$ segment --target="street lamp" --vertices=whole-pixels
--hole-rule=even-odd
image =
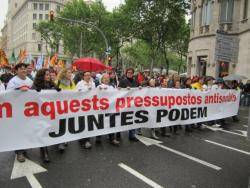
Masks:
[[[107,59],[109,54],[110,54],[111,48],[108,44],[108,41],[104,33],[100,28],[95,25],[94,24],[82,21],[74,20],[62,17],[56,16],[58,17],[55,17],[54,13],[55,12],[51,10],[49,16],[50,14],[50,21],[54,21],[55,18],[59,19],[60,20],[66,21],[71,23],[75,23],[85,25],[95,29],[99,32],[104,40],[106,47],[106,51],[105,51],[106,53]]]

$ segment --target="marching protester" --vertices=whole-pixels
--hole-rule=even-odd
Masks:
[[[192,89],[199,90],[199,91],[203,91],[204,79],[205,78],[201,77],[195,76],[197,77],[194,77],[192,81],[193,83],[191,85]],[[205,126],[201,123],[196,123],[196,127],[198,130],[202,130],[204,127]]]
[[[49,71],[50,73],[50,77],[52,82],[56,83],[57,77],[57,73],[54,69],[50,69]]]
[[[192,89],[192,85],[191,87],[192,82],[191,78],[187,77],[189,78],[187,78],[184,80],[181,88],[184,89],[190,89],[188,90]],[[193,132],[192,127],[194,125],[185,125],[185,132]]]
[[[242,96],[242,100],[241,105],[246,106],[250,106],[250,80],[247,80],[246,84],[243,86]]]
[[[178,128],[182,129],[181,125],[173,125],[175,126],[170,126],[170,131],[174,133],[173,134],[177,135],[180,133],[177,132]],[[181,89],[181,85],[179,80],[177,79],[175,79],[174,85],[174,89]]]
[[[155,88],[156,86],[156,80],[153,78],[151,78],[148,83],[148,86],[151,88]],[[158,140],[160,138],[156,135],[156,131],[155,128],[151,128],[151,138]]]
[[[239,83],[235,80],[233,81],[232,81],[231,85],[232,83],[232,85],[230,89],[233,89],[241,92],[241,89]],[[232,118],[234,122],[239,122],[239,120],[237,116],[238,115],[232,117]]]
[[[28,91],[32,86],[33,82],[27,76],[27,65],[23,63],[20,63],[15,66],[15,70],[17,75],[10,80],[7,85],[7,90],[13,90]],[[24,153],[25,155],[25,150],[19,150],[15,151],[17,155],[17,160],[20,162],[25,162],[25,158]]]
[[[148,83],[150,79],[150,77],[148,73],[150,72],[147,71],[142,72],[144,73],[139,72],[137,76],[137,80],[138,84],[142,87],[147,87],[148,85]]]
[[[33,89],[39,92],[42,90],[55,90],[60,91],[60,89],[56,87],[55,83],[51,80],[50,73],[51,72],[47,69],[42,69],[38,71],[34,80],[32,88]],[[44,162],[50,162],[48,151],[48,147],[41,147],[40,150],[41,156]]]
[[[17,75],[15,76],[11,79],[10,80],[7,85],[7,90],[17,90],[26,91],[30,89],[33,83],[33,81],[27,77],[27,65],[23,63],[20,63],[15,66],[15,70]]]
[[[119,80],[117,75],[115,71],[111,71],[109,74],[110,78],[110,85],[111,85],[115,88],[117,88],[119,84]]]
[[[213,90],[222,89],[229,89],[229,88],[225,83],[223,79],[224,78],[220,78],[216,79],[211,89]],[[215,124],[222,127],[224,127],[226,124],[225,119],[224,118],[222,119],[217,120],[218,124]]]
[[[135,78],[134,77],[134,70],[133,68],[129,68],[125,71],[125,75],[121,80],[118,87],[122,88],[126,88],[128,89],[138,87],[138,84]],[[136,142],[139,141],[136,137],[136,131],[134,128],[133,130],[129,130],[129,140],[132,141]],[[118,139],[120,136],[120,134],[118,134]]]
[[[83,75],[82,80],[77,83],[76,88],[79,91],[86,91],[91,90],[97,87],[96,86],[96,85],[93,80],[91,76],[91,72],[90,71],[86,71],[79,75]],[[85,139],[81,139],[80,142],[85,149],[90,149],[92,146],[90,142],[90,138],[83,138]],[[99,141],[100,137],[97,137],[97,142]]]
[[[97,88],[102,91],[111,91],[113,90],[114,92],[114,87],[110,82],[110,77],[108,73],[104,73],[101,77],[100,80],[100,84]],[[110,144],[117,146],[119,146],[120,142],[116,139],[116,134],[114,133],[110,134],[109,133],[109,138]],[[99,140],[102,137],[98,137]]]
[[[99,83],[99,78],[98,78],[96,73],[95,72],[91,72],[91,76],[93,80],[94,84],[95,82],[95,87],[97,87],[98,86],[100,82]]]
[[[168,83],[169,85],[169,78],[168,77],[164,77],[162,80],[160,87],[164,89],[168,88],[169,87]],[[169,136],[171,135],[166,132],[167,128],[166,127],[162,127],[161,129],[160,127],[161,132],[161,136],[166,137],[171,137]]]
[[[75,90],[76,88],[75,84],[71,78],[72,78],[72,72],[70,68],[65,68],[63,69],[59,72],[59,73],[57,77],[56,83],[57,87],[58,87],[63,90]]]
[[[27,65],[27,77],[29,77],[33,82],[35,75],[34,71],[33,73],[33,68],[31,64],[29,65]]]
[[[225,83],[223,79],[224,78],[217,78],[212,86],[211,90],[212,88],[213,90],[216,89],[229,89],[229,88]]]
[[[83,71],[80,71],[76,72],[74,77],[73,80],[76,85],[79,83],[77,82],[80,82],[83,78]]]
[[[65,68],[61,70],[58,75],[56,82],[56,87],[61,89],[62,90],[75,90],[76,88],[75,84],[72,80],[72,73],[71,68]],[[67,143],[62,143],[58,145],[58,149],[61,153],[62,152],[64,151],[66,146],[67,146]]]
[[[108,73],[97,74],[90,71],[79,71],[74,75],[74,79],[72,79],[72,72],[71,68],[65,68],[60,71],[58,76],[55,68],[46,69],[42,69],[37,72],[33,82],[32,83],[31,65],[27,71],[27,64],[20,63],[15,66],[15,68],[17,75],[7,82],[7,90],[16,90],[27,91],[31,89],[38,91],[45,90],[57,90],[55,91],[65,90],[80,91],[78,95],[84,95],[85,91],[89,91],[93,89],[98,88],[93,92],[99,92],[112,91],[116,92],[115,88],[123,88],[128,89],[135,88],[148,87],[150,90],[159,86],[162,90],[162,91],[168,88],[177,89],[185,89],[189,90],[193,89],[201,91],[205,93],[210,93],[211,90],[229,89],[229,88],[221,77],[214,82],[214,77],[194,77],[193,80],[191,78],[181,79],[178,74],[170,75],[166,75],[156,74],[152,77],[148,76],[148,72],[140,73],[136,76],[133,68],[128,68],[122,78],[120,80],[113,69]],[[110,145],[120,146],[120,141],[121,133],[113,133],[108,135]],[[48,150],[48,147],[40,147],[41,157],[44,162],[49,162],[50,158]],[[89,150],[92,146],[90,138],[85,138],[80,140],[82,147]],[[136,134],[139,134],[139,130],[132,129],[134,130],[129,130],[129,140],[134,142],[138,141]],[[25,162],[25,150],[16,151],[18,162]],[[225,125],[225,119],[220,119],[219,122],[220,125],[216,124],[216,121],[211,121],[204,123],[207,125],[216,126]],[[178,128],[181,129],[181,124],[168,127],[173,134],[178,134]],[[168,137],[171,135],[167,131],[167,126],[160,129],[160,135],[164,137]],[[151,138],[155,139],[159,139],[156,129],[150,128]],[[68,143],[62,143],[57,145],[59,150],[60,151],[64,151]],[[185,125],[185,132],[193,132],[193,125]],[[239,89],[239,84],[235,82],[232,82],[231,89]],[[10,70],[7,75],[6,73],[1,75],[2,80],[6,80],[10,75]],[[4,81],[0,82],[0,91],[5,91]],[[243,89],[244,95],[249,94],[249,89],[245,86]],[[101,136],[96,136],[96,143],[101,143]],[[200,123],[195,123],[200,128],[202,124]]]
[[[197,77],[195,78],[194,78],[192,86],[191,84],[192,88],[193,89],[194,89],[202,91],[203,89],[204,82],[204,78],[202,77]]]
[[[0,79],[5,86],[7,86],[7,83],[11,80],[9,79],[13,78],[13,75],[11,71],[11,67],[10,66],[6,66],[3,68],[4,72],[0,77]]]
[[[207,77],[203,80],[205,80],[203,85],[202,88],[203,91],[210,91],[211,90],[213,85],[214,79],[213,77]]]

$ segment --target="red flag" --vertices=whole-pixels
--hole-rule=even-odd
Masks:
[[[137,80],[140,85],[141,83],[142,82],[145,80],[143,75],[140,71],[137,76]]]

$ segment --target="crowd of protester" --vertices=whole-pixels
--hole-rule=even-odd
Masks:
[[[181,77],[177,74],[169,75],[164,75],[157,73],[151,75],[149,71],[135,73],[134,68],[128,68],[124,73],[124,75],[117,75],[116,71],[114,70],[98,73],[87,71],[74,71],[70,68],[63,68],[60,70],[56,70],[52,68],[35,71],[32,66],[21,63],[12,68],[8,67],[1,68],[0,73],[0,91],[9,90],[16,90],[27,91],[31,89],[35,90],[39,92],[42,90],[55,90],[59,92],[62,90],[66,90],[87,91],[97,87],[100,90],[111,90],[123,88],[129,89],[138,87],[139,89],[143,87],[153,88],[158,87],[164,88],[187,89],[193,89],[202,91],[206,91],[216,89],[235,89],[241,91],[241,105],[246,106],[250,106],[250,79],[244,84],[240,81],[225,82],[222,78],[216,79],[210,76],[201,77],[195,76],[191,78],[189,77]],[[184,129],[185,132],[193,132],[193,129],[202,130],[204,126],[212,126],[219,127],[227,125],[224,118],[219,120],[182,126],[178,125],[156,129],[151,129],[150,131],[152,139],[159,139],[160,136],[165,137],[169,137],[173,135],[178,135],[180,129]],[[115,133],[107,135],[111,145],[118,146],[120,145],[121,138],[121,133]],[[85,138],[78,141],[84,149],[90,149],[93,143],[92,138]],[[42,158],[44,162],[50,162],[48,147],[44,147],[40,149]],[[133,142],[137,142],[136,134],[141,134],[141,130],[129,130],[129,140]],[[16,151],[18,162],[25,162],[25,151],[23,150]],[[58,150],[62,152],[67,148],[68,143],[62,143],[57,145]],[[95,137],[95,142],[99,144],[102,140],[102,136]],[[239,121],[236,116],[232,118],[235,121]]]

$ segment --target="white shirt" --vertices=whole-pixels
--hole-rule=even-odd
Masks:
[[[16,76],[12,78],[7,85],[7,89],[5,90],[11,90],[20,89],[22,87],[26,87],[31,88],[33,83],[33,82],[30,78],[26,77],[26,79],[22,80],[24,79],[21,79],[17,76]]]
[[[222,88],[218,86],[220,85],[215,84],[211,86],[213,87],[211,89],[213,90],[220,89]]]
[[[201,87],[203,87],[203,91],[207,91],[212,89],[212,86],[211,85],[207,85],[205,84]]]
[[[3,83],[0,82],[0,91],[5,91],[5,87]]]
[[[36,71],[32,71],[31,74],[33,78],[35,78],[37,73]]]
[[[77,83],[76,88],[77,90],[82,91],[87,91],[87,90],[96,88],[95,85],[95,84],[91,79],[89,83],[85,82],[87,81],[82,80],[81,81]]]
[[[114,90],[114,87],[109,85],[103,84],[102,84],[97,87],[97,88],[101,90]]]

